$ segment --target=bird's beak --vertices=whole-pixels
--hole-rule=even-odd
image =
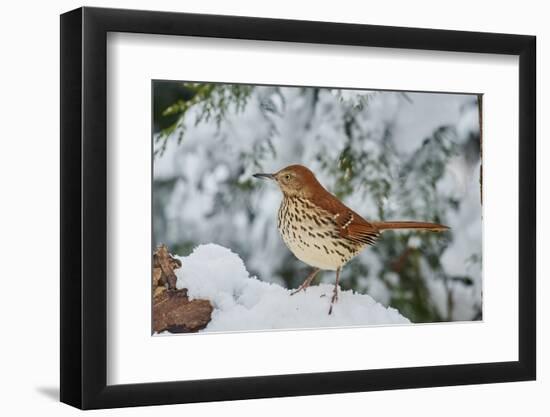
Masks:
[[[265,178],[274,180],[275,178],[274,174],[264,173],[257,173],[252,175],[254,176],[252,177],[259,178]]]

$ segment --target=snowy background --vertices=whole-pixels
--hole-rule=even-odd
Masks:
[[[482,318],[480,161],[479,97],[470,95],[234,85],[154,81],[154,145],[153,224],[154,244],[165,243],[176,255],[189,256],[198,245],[215,243],[228,248],[242,259],[246,273],[283,288],[294,288],[305,278],[309,269],[289,252],[279,236],[276,226],[277,210],[282,196],[276,186],[250,177],[254,172],[272,172],[292,163],[301,163],[314,171],[321,183],[354,210],[371,220],[420,220],[440,222],[452,227],[449,233],[386,232],[376,246],[368,248],[344,267],[341,284],[343,289],[365,294],[384,306],[396,309],[412,322],[478,320]],[[319,280],[328,283],[334,282],[334,273],[324,271]]]

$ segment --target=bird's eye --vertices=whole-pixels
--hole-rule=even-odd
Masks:
[[[287,174],[286,176],[285,174],[285,179],[288,180],[289,180],[291,176],[289,175],[291,174]]]

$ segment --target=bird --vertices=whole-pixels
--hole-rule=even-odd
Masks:
[[[311,170],[305,166],[296,164],[288,166],[274,173],[255,173],[254,178],[274,180],[282,192],[283,196],[278,212],[277,227],[282,239],[290,251],[301,261],[313,268],[301,285],[290,294],[293,295],[306,290],[321,270],[336,271],[336,278],[328,315],[332,314],[333,308],[338,299],[338,289],[342,267],[369,245],[374,245],[384,231],[398,229],[414,229],[438,232],[447,231],[449,227],[436,223],[417,221],[368,221],[348,207],[321,185]]]

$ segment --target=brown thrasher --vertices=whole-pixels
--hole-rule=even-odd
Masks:
[[[329,311],[331,315],[334,303],[338,298],[338,287],[342,267],[368,245],[373,245],[383,231],[391,229],[420,229],[440,232],[449,228],[440,224],[424,222],[406,221],[369,222],[345,205],[323,187],[309,169],[300,165],[291,165],[273,174],[259,173],[252,175],[258,178],[267,178],[276,181],[284,196],[278,212],[278,229],[286,245],[298,259],[314,268],[303,282],[291,295],[307,288],[320,270],[336,270],[336,280]]]

